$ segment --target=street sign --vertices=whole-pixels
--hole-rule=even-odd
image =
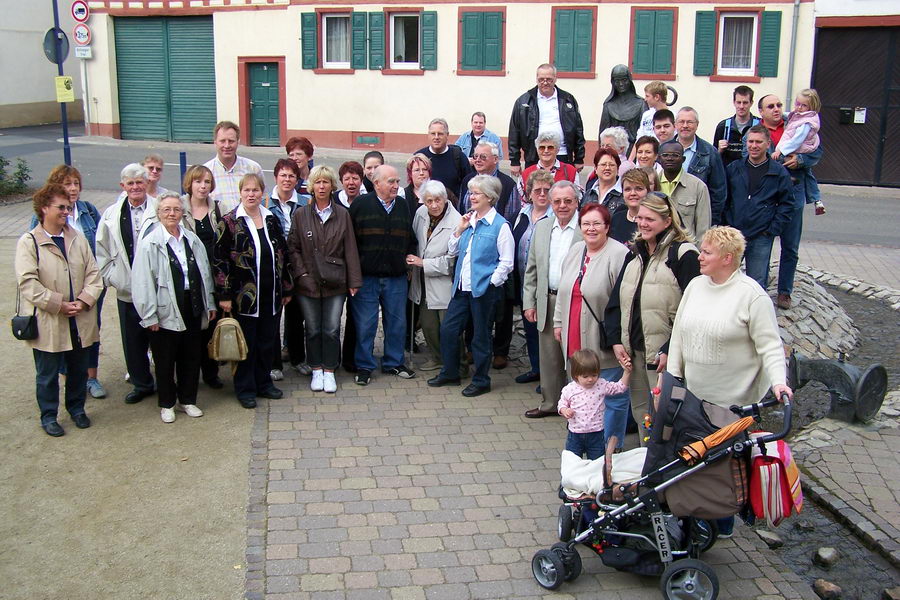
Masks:
[[[92,59],[92,50],[90,46],[76,46],[74,49],[74,57],[81,59]]]
[[[75,21],[79,23],[84,23],[88,20],[90,13],[89,6],[85,0],[74,0],[71,6],[71,14]]]
[[[73,37],[78,45],[84,46],[90,44],[91,38],[91,29],[84,23],[75,24],[73,31]]]
[[[60,28],[51,28],[45,34],[43,42],[43,48],[45,55],[51,63],[61,65],[65,60],[68,55],[69,49],[69,43],[66,35]],[[59,55],[57,55],[57,37],[59,37],[60,47]]]

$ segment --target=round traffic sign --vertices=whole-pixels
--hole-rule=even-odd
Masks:
[[[73,31],[73,37],[78,45],[89,45],[91,40],[91,29],[84,23],[75,24]]]
[[[88,19],[90,15],[89,6],[85,0],[74,0],[71,6],[71,12],[73,19],[79,23],[85,23]]]

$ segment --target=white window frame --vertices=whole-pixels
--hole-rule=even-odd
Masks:
[[[321,22],[321,46],[322,67],[328,69],[351,69],[352,45],[352,22],[350,13],[327,13],[322,15]],[[346,19],[347,25],[347,61],[328,61],[328,41],[329,21],[335,21],[338,19]]]
[[[719,16],[718,29],[718,42],[716,52],[716,56],[717,74],[721,75],[736,76],[756,76],[758,43],[759,26],[760,16],[758,12],[721,12]],[[753,18],[753,27],[751,35],[750,60],[750,64],[749,68],[733,68],[723,67],[722,60],[724,52],[725,36],[725,22],[726,18]]]
[[[420,70],[422,50],[421,43],[421,33],[422,21],[420,12],[398,12],[396,13],[390,13],[390,40],[388,40],[389,63],[390,69],[403,70]],[[395,61],[394,43],[397,30],[397,19],[404,17],[415,17],[417,21],[417,26],[416,31],[419,54],[418,61],[414,62],[399,62]]]

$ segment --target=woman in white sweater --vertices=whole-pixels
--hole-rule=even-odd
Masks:
[[[770,387],[777,398],[784,392],[791,398],[793,392],[786,384],[786,362],[772,301],[759,284],[738,270],[745,247],[745,240],[739,231],[730,227],[712,227],[703,236],[699,258],[701,276],[694,278],[686,288],[674,322],[669,351],[667,370],[675,376],[683,378],[687,387],[697,396],[709,402],[725,408],[759,401]],[[719,537],[730,537],[733,529],[733,517],[719,520]],[[728,423],[714,423],[722,427]]]

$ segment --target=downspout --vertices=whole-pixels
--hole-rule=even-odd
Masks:
[[[787,89],[784,102],[786,106],[790,106],[793,98],[792,93],[794,74],[794,69],[797,40],[798,23],[799,19],[800,4],[800,0],[794,0],[789,60],[788,70]]]

